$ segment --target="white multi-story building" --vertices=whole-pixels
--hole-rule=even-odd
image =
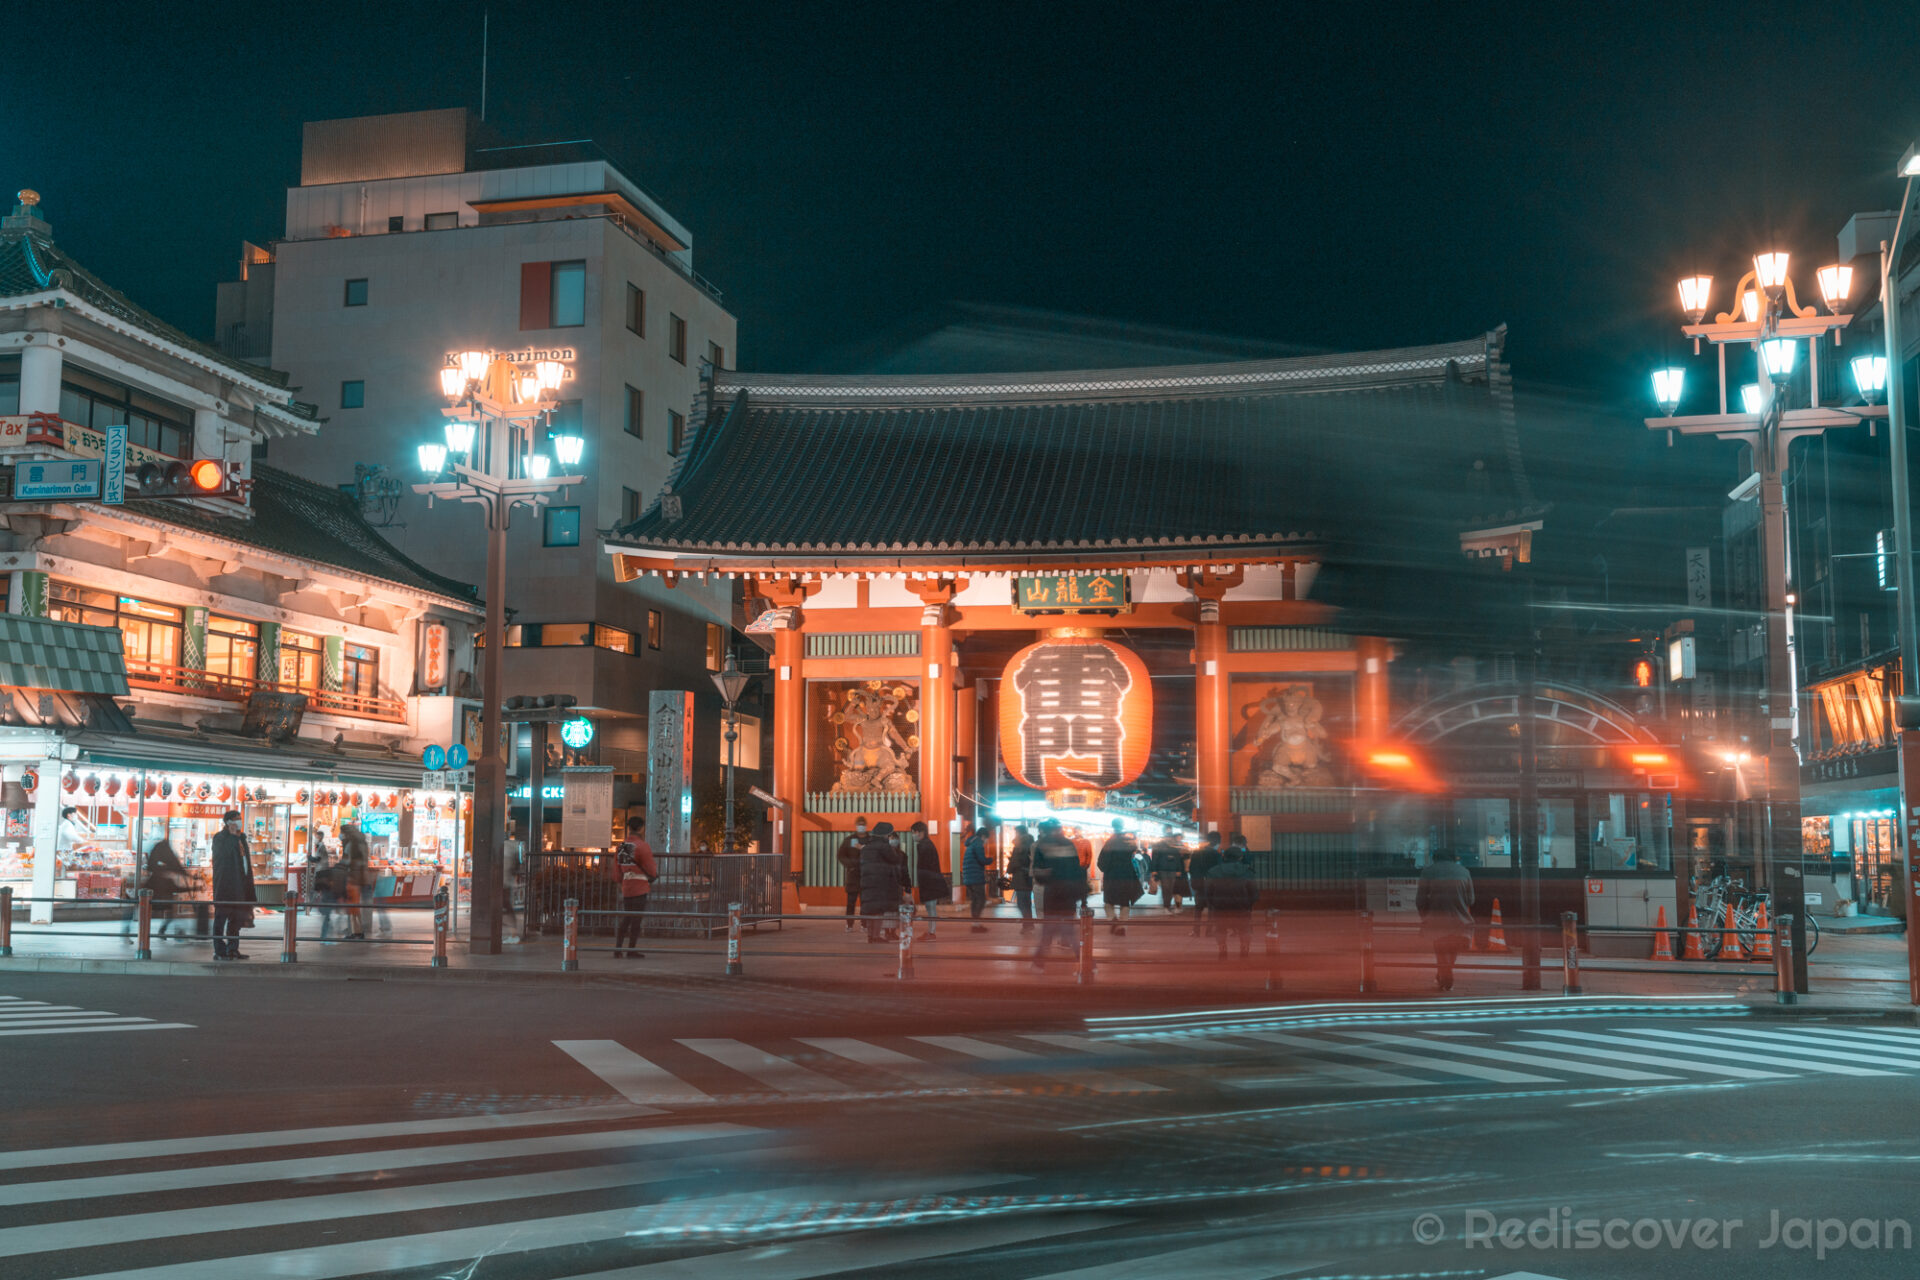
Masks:
[[[484,581],[485,541],[477,510],[427,504],[412,494],[417,444],[440,438],[443,422],[438,372],[455,352],[476,349],[562,363],[568,374],[554,426],[586,437],[586,481],[510,531],[508,694],[570,693],[600,724],[601,760],[627,775],[644,773],[644,719],[652,689],[691,689],[700,698],[702,755],[716,759],[718,703],[707,674],[719,667],[734,619],[730,583],[689,593],[615,581],[597,534],[634,519],[667,482],[688,442],[704,371],[736,361],[736,325],[714,289],[692,270],[692,234],[590,146],[480,149],[467,111],[457,109],[306,124],[300,185],[288,190],[284,235],[266,248],[245,247],[241,281],[221,286],[216,331],[223,350],[286,370],[299,394],[318,403],[325,430],[271,441],[270,461],[326,486],[361,486],[385,533],[409,556],[454,579]]]
[[[296,869],[316,838],[351,820],[365,827],[394,880],[385,897],[413,897],[454,866],[459,826],[450,796],[421,792],[420,752],[430,744],[477,743],[473,637],[483,611],[473,588],[423,567],[386,541],[348,495],[258,460],[260,450],[319,433],[318,413],[289,394],[284,375],[234,359],[171,328],[95,277],[57,247],[30,191],[0,227],[0,472],[9,484],[31,463],[100,458],[109,426],[127,426],[129,464],[220,458],[239,479],[230,492],[197,499],[23,500],[15,487],[0,504],[0,574],[8,616],[0,620],[1,882],[35,898],[117,896],[138,855],[164,837],[194,866],[226,807],[243,809],[264,884]],[[80,812],[63,832],[58,818],[69,805]]]

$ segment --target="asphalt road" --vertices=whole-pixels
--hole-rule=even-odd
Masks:
[[[23,975],[0,978],[0,1255],[7,1280],[111,1275],[145,1280],[357,1276],[522,1280],[825,1276],[1006,1277],[1010,1280],[1314,1277],[1904,1276],[1915,1272],[1913,1174],[1920,1161],[1920,1029],[1874,1020],[1758,1018],[1728,1007],[1549,1002],[1523,1007],[1464,1002],[1080,1017],[1068,1004],[797,992],[760,984],[563,987]]]

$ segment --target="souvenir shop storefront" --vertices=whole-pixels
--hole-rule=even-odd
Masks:
[[[465,897],[470,796],[419,789],[420,772],[391,759],[328,759],[325,750],[279,751],[256,744],[245,750],[132,738],[96,745],[87,734],[32,743],[16,732],[0,745],[4,769],[5,835],[0,840],[0,881],[21,896],[87,901],[119,898],[143,878],[145,854],[164,838],[194,876],[195,893],[205,893],[212,841],[227,810],[239,810],[253,856],[255,881],[262,903],[280,902],[287,891],[305,888],[304,874],[319,847],[338,857],[344,826],[356,826],[367,835],[375,877],[373,901],[396,905],[430,903],[438,888],[456,883]]]

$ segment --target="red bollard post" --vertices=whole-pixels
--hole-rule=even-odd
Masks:
[[[903,903],[898,909],[900,919],[899,942],[899,952],[897,980],[907,980],[914,978],[914,967],[912,946],[913,940],[913,904]]]
[[[1784,913],[1773,920],[1776,992],[1776,1003],[1783,1005],[1793,1005],[1797,999],[1795,988],[1792,942],[1792,913]]]
[[[1269,909],[1267,913],[1267,925],[1265,943],[1267,962],[1267,971],[1266,989],[1270,991],[1279,991],[1283,988],[1280,961],[1280,939],[1277,909]]]
[[[1375,968],[1374,941],[1374,920],[1372,911],[1363,911],[1359,913],[1361,974],[1360,991],[1364,994],[1375,994],[1378,990]]]
[[[1562,913],[1563,969],[1563,995],[1577,995],[1582,993],[1579,973],[1578,950],[1578,915],[1572,911]]]
[[[563,951],[562,968],[566,973],[579,970],[578,951],[578,899],[569,898],[564,901],[563,912]]]
[[[1083,985],[1091,985],[1095,979],[1094,936],[1094,916],[1090,907],[1083,903],[1079,910],[1079,939],[1077,981]]]
[[[148,960],[152,959],[151,940],[151,908],[152,890],[143,889],[138,892],[136,913],[137,927],[137,936],[135,958],[139,960]]]
[[[727,954],[725,972],[726,976],[740,976],[744,972],[741,957],[741,916],[742,904],[735,902],[728,905],[728,931]]]
[[[447,887],[443,884],[436,892],[434,902],[434,941],[431,967],[442,968],[447,967],[447,946],[449,923],[449,900]]]
[[[300,896],[297,891],[286,895],[284,913],[283,945],[280,959],[282,963],[294,963],[297,959],[297,948],[296,935],[298,918],[300,907]]]
[[[12,902],[13,892],[11,887],[0,887],[0,957],[9,957],[14,953],[11,942],[12,926]]]

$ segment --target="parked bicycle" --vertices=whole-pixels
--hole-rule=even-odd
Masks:
[[[1770,893],[1753,890],[1744,883],[1722,872],[1694,889],[1693,904],[1701,930],[1700,942],[1703,955],[1708,960],[1718,959],[1725,946],[1726,907],[1731,902],[1736,942],[1746,957],[1754,954],[1760,929],[1760,910],[1763,905],[1767,908],[1768,928],[1772,926],[1773,912]],[[1810,956],[1818,946],[1820,934],[1817,918],[1803,912],[1806,953]]]

